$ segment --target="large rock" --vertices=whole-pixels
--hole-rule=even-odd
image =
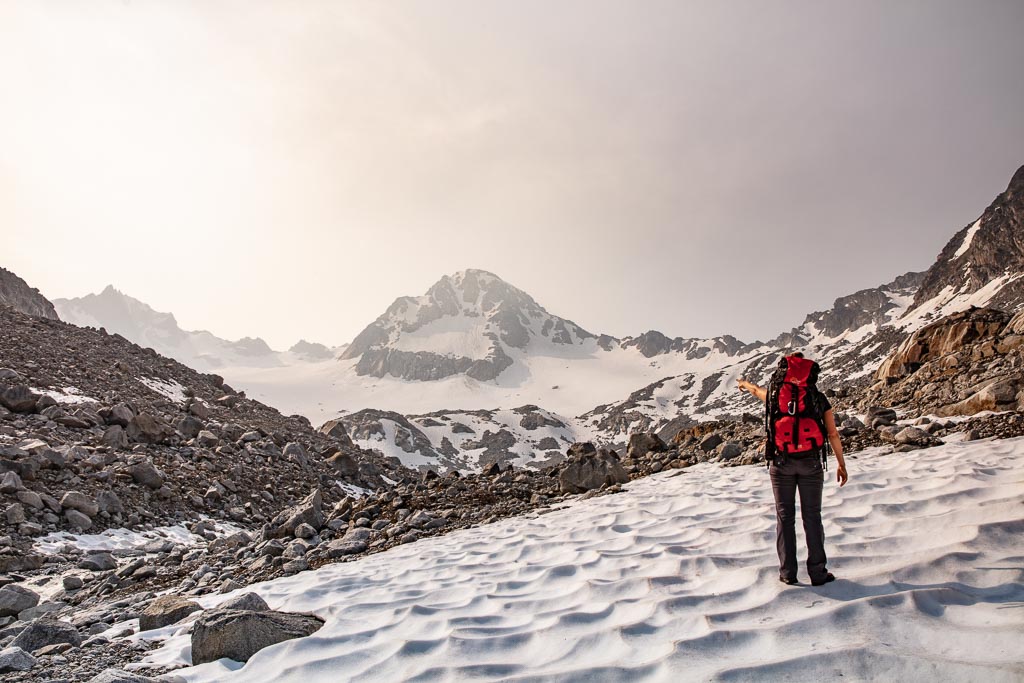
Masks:
[[[335,440],[345,446],[353,447],[354,445],[348,433],[345,425],[341,419],[335,419],[329,421],[322,425],[319,431],[326,436]]]
[[[114,449],[126,449],[128,446],[128,437],[123,427],[117,424],[108,426],[101,438],[102,443],[107,446]]]
[[[337,451],[326,460],[343,478],[350,479],[358,476],[359,470],[359,465],[355,458],[348,453],[341,451]]]
[[[33,652],[45,646],[63,643],[78,647],[82,644],[83,638],[79,632],[72,624],[49,617],[42,617],[32,622],[24,629],[18,635],[10,644],[11,647],[19,647],[28,652]]]
[[[904,444],[921,445],[930,443],[932,440],[929,434],[918,427],[908,426],[896,433],[893,438],[897,443]]]
[[[225,658],[244,663],[257,652],[266,647],[288,640],[307,636],[319,630],[325,622],[315,615],[269,611],[225,610],[214,609],[206,612],[196,620],[192,633],[191,644],[192,664],[197,665]]]
[[[70,524],[77,529],[83,531],[89,530],[93,525],[92,519],[86,515],[77,510],[69,509],[64,512],[65,517]]]
[[[118,496],[112,490],[103,490],[98,493],[96,497],[96,501],[100,512],[105,512],[112,515],[124,512],[124,507],[122,502]]]
[[[175,424],[175,429],[186,441],[197,437],[204,427],[204,423],[200,420],[190,415],[186,415],[178,420]]]
[[[99,551],[89,553],[79,561],[78,568],[94,571],[109,571],[117,568],[117,561],[109,551]]]
[[[296,529],[300,524],[308,524],[315,529],[323,528],[324,518],[322,507],[322,495],[320,489],[316,489],[299,504],[282,512],[271,521],[266,534],[266,538],[276,538],[293,537]]]
[[[649,433],[635,433],[630,436],[627,449],[627,458],[635,459],[640,458],[651,452],[663,452],[667,450],[667,446],[664,442],[657,434]]]
[[[78,491],[71,491],[65,493],[59,502],[63,508],[76,510],[91,518],[95,516],[99,511],[98,503],[94,498]]]
[[[163,627],[177,622],[194,612],[203,608],[197,603],[180,596],[172,595],[160,596],[152,601],[140,615],[140,631],[146,631]]]
[[[867,425],[873,429],[877,429],[884,426],[890,426],[895,424],[897,420],[897,414],[895,410],[891,408],[878,406],[874,406],[868,409],[866,416]]]
[[[111,408],[106,418],[106,422],[111,425],[117,425],[123,427],[127,427],[135,417],[134,411],[124,403],[118,403]]]
[[[172,436],[175,429],[159,418],[147,413],[141,413],[133,418],[127,428],[127,435],[132,441],[154,443],[161,443]]]
[[[600,449],[597,453],[584,455],[567,462],[559,475],[559,482],[560,490],[564,493],[580,493],[607,485],[628,482],[628,475],[614,452],[606,449]]]
[[[11,584],[0,588],[0,617],[16,616],[21,612],[27,609],[34,607],[39,604],[40,596],[32,591],[16,584]]]
[[[134,481],[154,490],[160,488],[164,482],[164,476],[155,466],[151,460],[147,459],[143,459],[129,466],[128,470]]]
[[[21,412],[26,413],[35,411],[39,395],[33,392],[27,387],[23,385],[7,386],[0,385],[0,404],[13,412]]]
[[[252,592],[248,592],[236,596],[220,604],[217,608],[221,610],[225,610],[229,609],[234,610],[261,611],[271,611],[266,602],[258,595]]]
[[[0,673],[28,671],[34,667],[37,662],[36,658],[21,648],[17,647],[8,647],[0,651]]]
[[[367,549],[371,533],[370,529],[364,528],[355,528],[348,531],[342,538],[333,540],[328,544],[327,549],[328,556],[332,559],[348,555],[357,554],[363,552]]]
[[[724,442],[724,438],[720,435],[716,433],[712,433],[705,436],[699,443],[699,448],[705,452],[709,453],[713,451],[717,448]]]

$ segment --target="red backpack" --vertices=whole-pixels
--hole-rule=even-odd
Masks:
[[[799,356],[786,356],[781,360],[769,383],[766,400],[766,459],[770,465],[776,455],[788,455],[803,456],[820,454],[824,463],[827,447],[826,430],[824,422],[824,402],[816,384],[820,369],[816,362]]]

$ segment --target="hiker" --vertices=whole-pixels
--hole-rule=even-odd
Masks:
[[[777,514],[777,548],[780,565],[780,581],[790,585],[797,584],[797,568],[795,522],[795,495],[799,491],[802,520],[808,549],[807,569],[812,585],[819,586],[835,580],[835,576],[827,571],[821,505],[828,450],[834,451],[837,461],[836,479],[841,487],[848,479],[842,447],[830,401],[816,388],[819,365],[798,353],[782,358],[766,389],[742,379],[738,380],[738,388],[766,403],[765,427],[767,436],[765,454],[769,468]]]

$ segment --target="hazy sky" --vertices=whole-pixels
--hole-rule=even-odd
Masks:
[[[109,284],[179,318],[180,325],[232,338],[255,334],[284,349],[300,337],[332,344],[348,341],[399,295],[420,294],[443,274],[470,267],[489,269],[533,295],[544,307],[593,331],[623,336],[654,328],[671,335],[768,338],[842,295],[929,265],[951,234],[978,217],[1024,159],[1024,2],[977,2],[689,2],[506,1],[340,2],[0,0],[0,261],[51,298],[85,295]],[[801,288],[789,277],[794,248],[817,264],[814,289]]]

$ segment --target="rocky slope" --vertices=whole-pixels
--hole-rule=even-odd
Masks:
[[[173,524],[207,517],[256,528],[318,486],[328,501],[338,500],[351,490],[374,489],[386,486],[384,476],[400,480],[409,474],[394,463],[359,450],[345,436],[318,434],[303,417],[286,417],[232,389],[219,376],[202,374],[122,338],[0,307],[0,471],[4,495],[16,498],[6,506],[7,535],[0,544],[0,571],[40,560],[24,551],[34,538],[57,531],[99,531],[112,527]]]
[[[0,266],[0,305],[8,306],[26,314],[55,320],[59,319],[53,304],[40,294],[38,289],[30,287],[22,278]]]

